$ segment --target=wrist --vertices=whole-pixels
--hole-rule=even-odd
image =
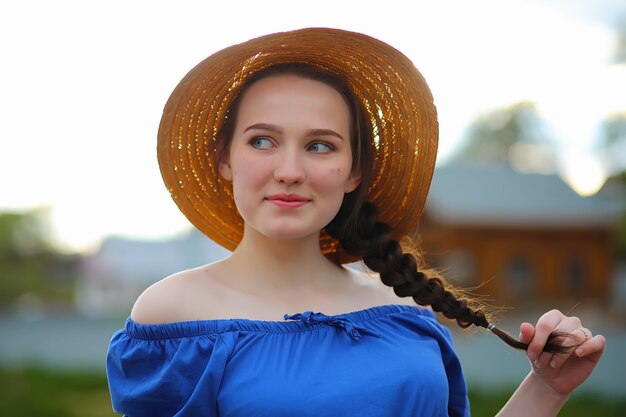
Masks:
[[[558,415],[559,411],[569,397],[569,394],[565,395],[556,391],[542,380],[541,377],[532,372],[530,372],[509,400],[497,415],[497,417],[526,417],[530,416],[537,417],[553,417]]]
[[[537,374],[533,371],[531,371],[522,383],[529,391],[534,393],[537,398],[541,398],[546,404],[550,404],[560,409],[569,398],[571,393],[561,393],[548,384]]]

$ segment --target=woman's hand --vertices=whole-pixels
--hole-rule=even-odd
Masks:
[[[552,310],[543,315],[534,326],[529,323],[522,323],[520,330],[520,341],[529,344],[526,353],[531,363],[534,375],[557,394],[566,397],[587,379],[597,364],[604,350],[606,342],[604,336],[600,335],[593,336],[592,332],[583,326],[579,318],[566,316],[557,310]],[[555,331],[563,332],[570,335],[561,342],[567,346],[576,346],[563,354],[553,354],[542,351],[549,335]]]

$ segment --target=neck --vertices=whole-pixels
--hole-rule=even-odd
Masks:
[[[322,290],[337,284],[337,274],[344,272],[342,268],[329,261],[321,252],[319,245],[319,235],[314,235],[299,239],[269,239],[258,233],[247,230],[241,242],[228,260],[235,276],[238,276],[249,289],[262,291],[266,289],[273,291],[308,291],[312,289]]]

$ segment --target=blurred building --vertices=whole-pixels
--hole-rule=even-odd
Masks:
[[[623,187],[612,189],[606,188],[594,196],[582,197],[575,193],[556,175],[522,174],[509,169],[494,170],[451,165],[436,168],[421,227],[422,245],[431,263],[445,270],[446,275],[463,287],[482,286],[475,292],[488,295],[499,302],[511,302],[517,305],[538,299],[610,300],[618,272],[618,267],[613,244],[615,226],[625,211]]]
[[[492,170],[458,166],[444,166],[436,169],[420,229],[423,247],[430,262],[445,270],[446,275],[465,288],[485,284],[476,292],[487,294],[500,304],[507,301],[522,306],[525,301],[539,299],[610,300],[612,289],[621,288],[621,298],[626,306],[626,277],[621,281],[623,285],[616,285],[618,267],[613,247],[613,228],[625,209],[623,188],[613,192],[606,190],[591,197],[581,197],[574,192],[556,175],[521,174],[508,169]],[[138,295],[151,284],[175,272],[205,264],[226,257],[230,253],[194,229],[184,236],[166,241],[141,241],[116,237],[105,240],[99,251],[85,259],[76,297],[77,308],[83,315],[96,316],[128,314]]]
[[[129,313],[136,299],[147,287],[161,279],[181,270],[197,267],[227,256],[228,251],[207,238],[194,228],[188,234],[171,240],[155,241],[136,240],[117,237],[107,238],[96,253],[85,258],[76,293],[76,307],[81,314],[88,316],[124,315]]]

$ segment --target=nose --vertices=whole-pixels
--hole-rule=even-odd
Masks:
[[[306,176],[305,170],[303,164],[302,158],[298,151],[294,149],[285,149],[280,153],[274,173],[274,178],[278,181],[287,184],[292,184],[301,183],[305,180]]]

